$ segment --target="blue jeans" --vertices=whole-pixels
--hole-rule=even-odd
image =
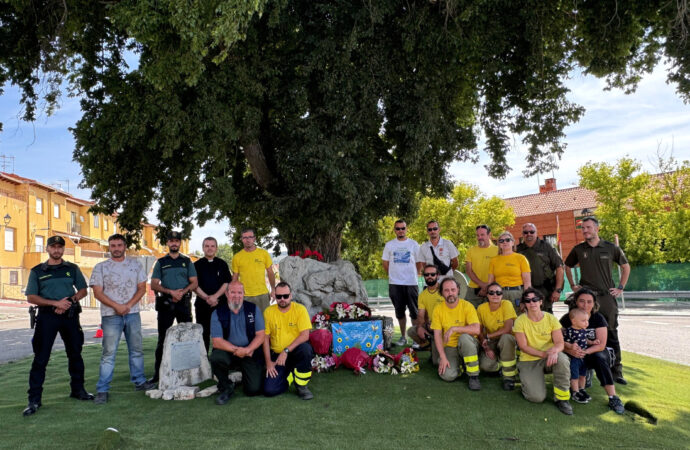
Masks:
[[[103,340],[102,341],[103,349],[97,386],[97,392],[108,392],[113,376],[116,355],[122,333],[124,332],[129,354],[130,379],[136,386],[146,381],[144,373],[144,364],[142,342],[141,319],[139,313],[132,313],[124,316],[116,315],[102,317]]]

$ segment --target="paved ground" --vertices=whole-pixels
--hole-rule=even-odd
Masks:
[[[622,345],[624,350],[683,364],[690,365],[690,302],[661,303],[657,302],[636,302],[628,301],[626,309],[621,311],[619,331]],[[31,340],[33,333],[29,326],[28,305],[24,303],[0,302],[0,363],[16,360],[32,355]],[[100,314],[98,310],[85,310],[80,317],[87,344],[98,344],[101,340],[93,337],[100,322]],[[156,311],[143,311],[142,316],[142,324],[145,336],[156,335]],[[393,317],[393,310],[386,301],[376,308],[376,313]],[[554,310],[558,318],[567,311],[565,305],[559,303]],[[64,348],[62,341],[58,336],[53,350],[60,350]]]

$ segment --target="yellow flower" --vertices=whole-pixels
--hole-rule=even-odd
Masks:
[[[371,347],[371,343],[369,342],[367,342],[366,345],[367,348],[370,348]]]
[[[337,340],[338,343],[342,343],[342,338],[339,337]]]

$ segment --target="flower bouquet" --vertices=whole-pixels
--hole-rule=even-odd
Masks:
[[[397,374],[397,370],[395,364],[395,358],[391,355],[387,353],[381,351],[376,354],[372,360],[371,367],[374,372],[381,374]]]
[[[324,355],[326,356],[319,355],[315,355],[311,362],[313,370],[319,373],[330,372],[335,368],[336,364],[336,358],[331,355]]]
[[[330,310],[331,316],[337,320],[346,319],[350,318],[349,314],[350,314],[349,310],[351,307],[351,305],[345,302],[333,302],[330,306]]]
[[[356,375],[367,373],[365,368],[369,366],[370,359],[366,352],[365,352],[359,348],[353,347],[345,351],[341,356],[336,358],[336,367],[340,366],[341,364],[348,368],[353,369]]]
[[[311,320],[314,327],[314,329],[322,329],[330,327],[330,315],[325,312],[319,312],[314,315]]]
[[[330,353],[333,336],[331,331],[325,328],[317,328],[319,329],[312,330],[309,335],[309,341],[315,353],[321,355],[326,355]]]
[[[395,356],[395,360],[396,366],[398,370],[401,374],[406,374],[413,373],[419,371],[419,360],[417,356],[415,351],[408,347]]]

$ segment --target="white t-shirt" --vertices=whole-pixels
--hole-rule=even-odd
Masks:
[[[137,284],[148,280],[142,265],[134,259],[125,257],[124,261],[118,262],[111,259],[98,263],[94,268],[89,283],[90,287],[97,286],[102,286],[104,292],[110,299],[119,304],[126,304],[132,297],[137,289]],[[115,310],[101,303],[101,316],[107,316],[117,315]],[[131,308],[130,313],[135,313],[139,312],[139,302]]]
[[[382,259],[389,262],[389,284],[413,286],[418,286],[416,264],[419,247],[418,243],[410,237],[405,240],[401,241],[394,239],[386,243],[384,249]]]
[[[453,258],[457,258],[459,254],[457,249],[452,242],[443,238],[439,238],[439,242],[434,248],[434,252],[437,258],[450,267],[450,262]],[[435,264],[430,250],[432,245],[430,241],[425,241],[420,247],[417,257],[417,261],[427,264]],[[442,278],[453,276],[452,269]]]

